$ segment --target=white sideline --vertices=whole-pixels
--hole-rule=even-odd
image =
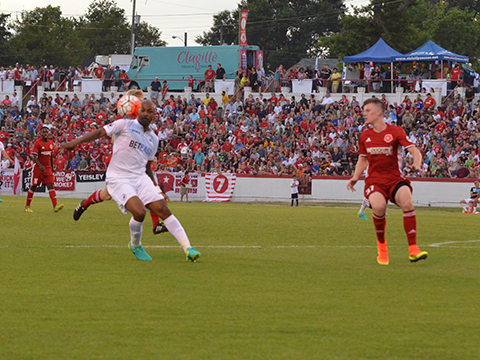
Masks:
[[[272,248],[280,249],[285,248],[289,249],[326,248],[376,248],[376,245],[273,245],[269,246],[251,245],[194,245],[198,248],[227,248],[225,249],[233,248],[255,249]],[[51,248],[125,248],[127,245],[108,245],[52,245]],[[443,245],[470,243],[478,243],[480,240],[465,240],[463,241],[450,241],[425,245],[421,245],[419,246],[434,247],[439,247]],[[144,245],[144,248],[179,248],[179,245]],[[46,247],[44,246],[28,245],[26,246],[18,246],[25,248]],[[389,248],[404,247],[404,245],[389,245]],[[463,246],[449,246],[452,248],[468,248]],[[0,248],[7,248],[11,245],[0,245]],[[477,247],[467,247],[470,248],[479,248]]]

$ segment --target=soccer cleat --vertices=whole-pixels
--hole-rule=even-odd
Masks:
[[[366,213],[360,213],[358,214],[360,219],[364,220],[368,220],[368,219],[365,214]]]
[[[84,208],[83,203],[86,200],[84,199],[78,204],[74,211],[73,216],[74,220],[77,221],[78,221],[81,216],[86,209]]]
[[[63,209],[64,208],[64,204],[60,204],[55,205],[55,206],[53,210],[55,212],[57,212]]]
[[[30,207],[31,206],[26,206],[24,211],[30,213],[34,212],[33,211]]]
[[[0,197],[0,203],[3,202],[3,201]]]
[[[414,249],[409,249],[409,258],[412,263],[420,260],[424,260],[427,259],[428,255],[428,252],[424,251],[422,251],[416,246],[412,248]]]
[[[468,210],[463,210],[463,213],[470,213],[470,211]]]
[[[191,261],[194,262],[200,257],[201,253],[197,251],[192,247],[188,247],[187,250],[186,255],[187,261]]]
[[[383,265],[389,265],[388,251],[387,244],[385,243],[381,243],[383,244],[377,242],[377,260],[378,264]]]
[[[138,260],[147,261],[151,261],[152,259],[146,252],[141,245],[138,247],[134,248],[131,246],[131,242],[129,242],[128,246]]]
[[[157,224],[153,227],[153,231],[154,235],[160,234],[165,232],[169,232],[169,231],[166,227],[162,222],[157,222]]]

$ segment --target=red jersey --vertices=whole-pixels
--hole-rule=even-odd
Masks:
[[[207,69],[204,74],[206,82],[207,81],[212,81],[214,78],[216,74],[214,70],[212,69]]]
[[[460,77],[461,73],[461,70],[458,68],[453,68],[451,71],[451,80],[454,81],[458,81]]]
[[[37,155],[38,159],[39,162],[44,166],[46,170],[49,169],[51,170],[51,166],[52,152],[54,148],[54,144],[52,140],[49,139],[46,143],[41,138],[36,141],[35,142],[31,153]]]
[[[190,181],[190,179],[188,175],[184,175],[186,176],[183,176],[181,180],[181,184],[183,184],[183,186],[188,185]]]
[[[435,106],[436,102],[434,98],[432,97],[428,98],[426,98],[424,102],[425,108],[427,108],[427,109]]]
[[[378,133],[371,129],[365,130],[361,135],[359,141],[359,155],[367,157],[368,163],[368,174],[366,180],[366,184],[378,183],[382,183],[397,179],[403,179],[401,168],[402,166],[402,146],[406,148],[414,146],[408,139],[402,127],[392,126],[387,124],[386,129]]]
[[[97,67],[98,68],[95,68],[94,72],[96,77],[98,78],[96,79],[102,79],[103,75],[105,71],[106,70],[102,67]]]

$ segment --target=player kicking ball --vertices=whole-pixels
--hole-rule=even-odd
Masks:
[[[153,102],[145,99],[141,104],[137,119],[133,120],[120,119],[61,146],[66,149],[72,150],[79,144],[92,141],[105,136],[115,136],[112,159],[107,169],[106,176],[106,184],[108,192],[117,203],[123,213],[129,212],[133,215],[129,222],[131,239],[128,245],[138,260],[152,260],[142,246],[141,240],[144,221],[147,209],[153,212],[163,219],[166,227],[179,243],[185,251],[187,260],[194,262],[202,255],[192,247],[184,229],[175,216],[170,212],[165,199],[156,186],[156,180],[151,168],[151,164],[157,150],[159,141],[155,133],[150,127],[156,113],[156,108]]]
[[[82,200],[77,206],[74,211],[73,217],[75,221],[78,221],[82,215],[90,206],[104,201],[108,201],[112,199],[112,198],[108,192],[106,185],[105,188],[101,190],[98,190],[93,193],[87,198]],[[153,231],[154,235],[160,234],[169,231],[166,227],[160,220],[158,216],[154,213],[150,211],[151,219],[152,217]],[[137,89],[132,89],[126,92],[126,96],[131,95],[137,97],[141,102],[144,96],[144,91]],[[123,117],[131,119],[131,118],[135,119],[138,115],[138,111],[136,111],[131,114],[124,114]],[[162,188],[162,194],[167,201],[170,202],[169,197],[163,192]]]
[[[57,204],[57,196],[54,188],[53,161],[52,152],[54,148],[54,143],[49,137],[50,134],[48,126],[43,126],[40,131],[41,138],[35,141],[34,145],[31,152],[31,156],[35,164],[32,170],[31,181],[31,186],[27,193],[25,212],[30,213],[34,211],[30,207],[36,188],[42,184],[47,187],[52,204],[54,213],[64,209],[64,204]]]
[[[366,125],[372,126],[362,133],[359,140],[359,156],[353,177],[348,182],[347,189],[355,191],[354,187],[368,165],[368,174],[365,179],[364,197],[368,199],[373,212],[373,220],[376,232],[378,253],[377,262],[381,265],[388,265],[389,261],[387,245],[385,238],[385,228],[386,222],[385,215],[387,204],[389,200],[403,210],[404,229],[406,233],[409,247],[409,258],[411,262],[427,259],[428,253],[419,249],[416,242],[416,217],[412,199],[412,190],[409,179],[403,177],[400,167],[399,157],[402,145],[413,157],[413,164],[407,167],[416,171],[421,171],[421,153],[407,138],[405,133],[401,127],[388,125],[384,119],[384,104],[378,99],[372,98],[365,101],[363,107],[364,116]]]

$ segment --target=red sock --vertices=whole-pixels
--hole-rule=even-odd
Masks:
[[[26,206],[30,206],[32,199],[33,199],[34,193],[32,190],[28,190],[27,195]]]
[[[386,222],[385,215],[381,216],[381,217],[375,214],[372,215],[375,228],[377,237],[377,241],[380,243],[385,243],[385,228]]]
[[[101,200],[100,194],[101,190],[97,190],[88,197],[83,203],[83,206],[86,210],[90,205],[98,203],[103,202],[102,198]]]
[[[155,228],[156,224],[160,221],[160,218],[152,211],[150,211],[150,214],[152,219],[152,223]]]
[[[50,189],[49,191],[49,195],[51,199],[53,207],[55,207],[57,204],[57,200],[56,193],[54,189]]]
[[[416,245],[416,219],[415,210],[411,210],[409,211],[405,211],[403,215],[404,223],[404,229],[407,235],[408,242],[409,246],[412,245]]]

